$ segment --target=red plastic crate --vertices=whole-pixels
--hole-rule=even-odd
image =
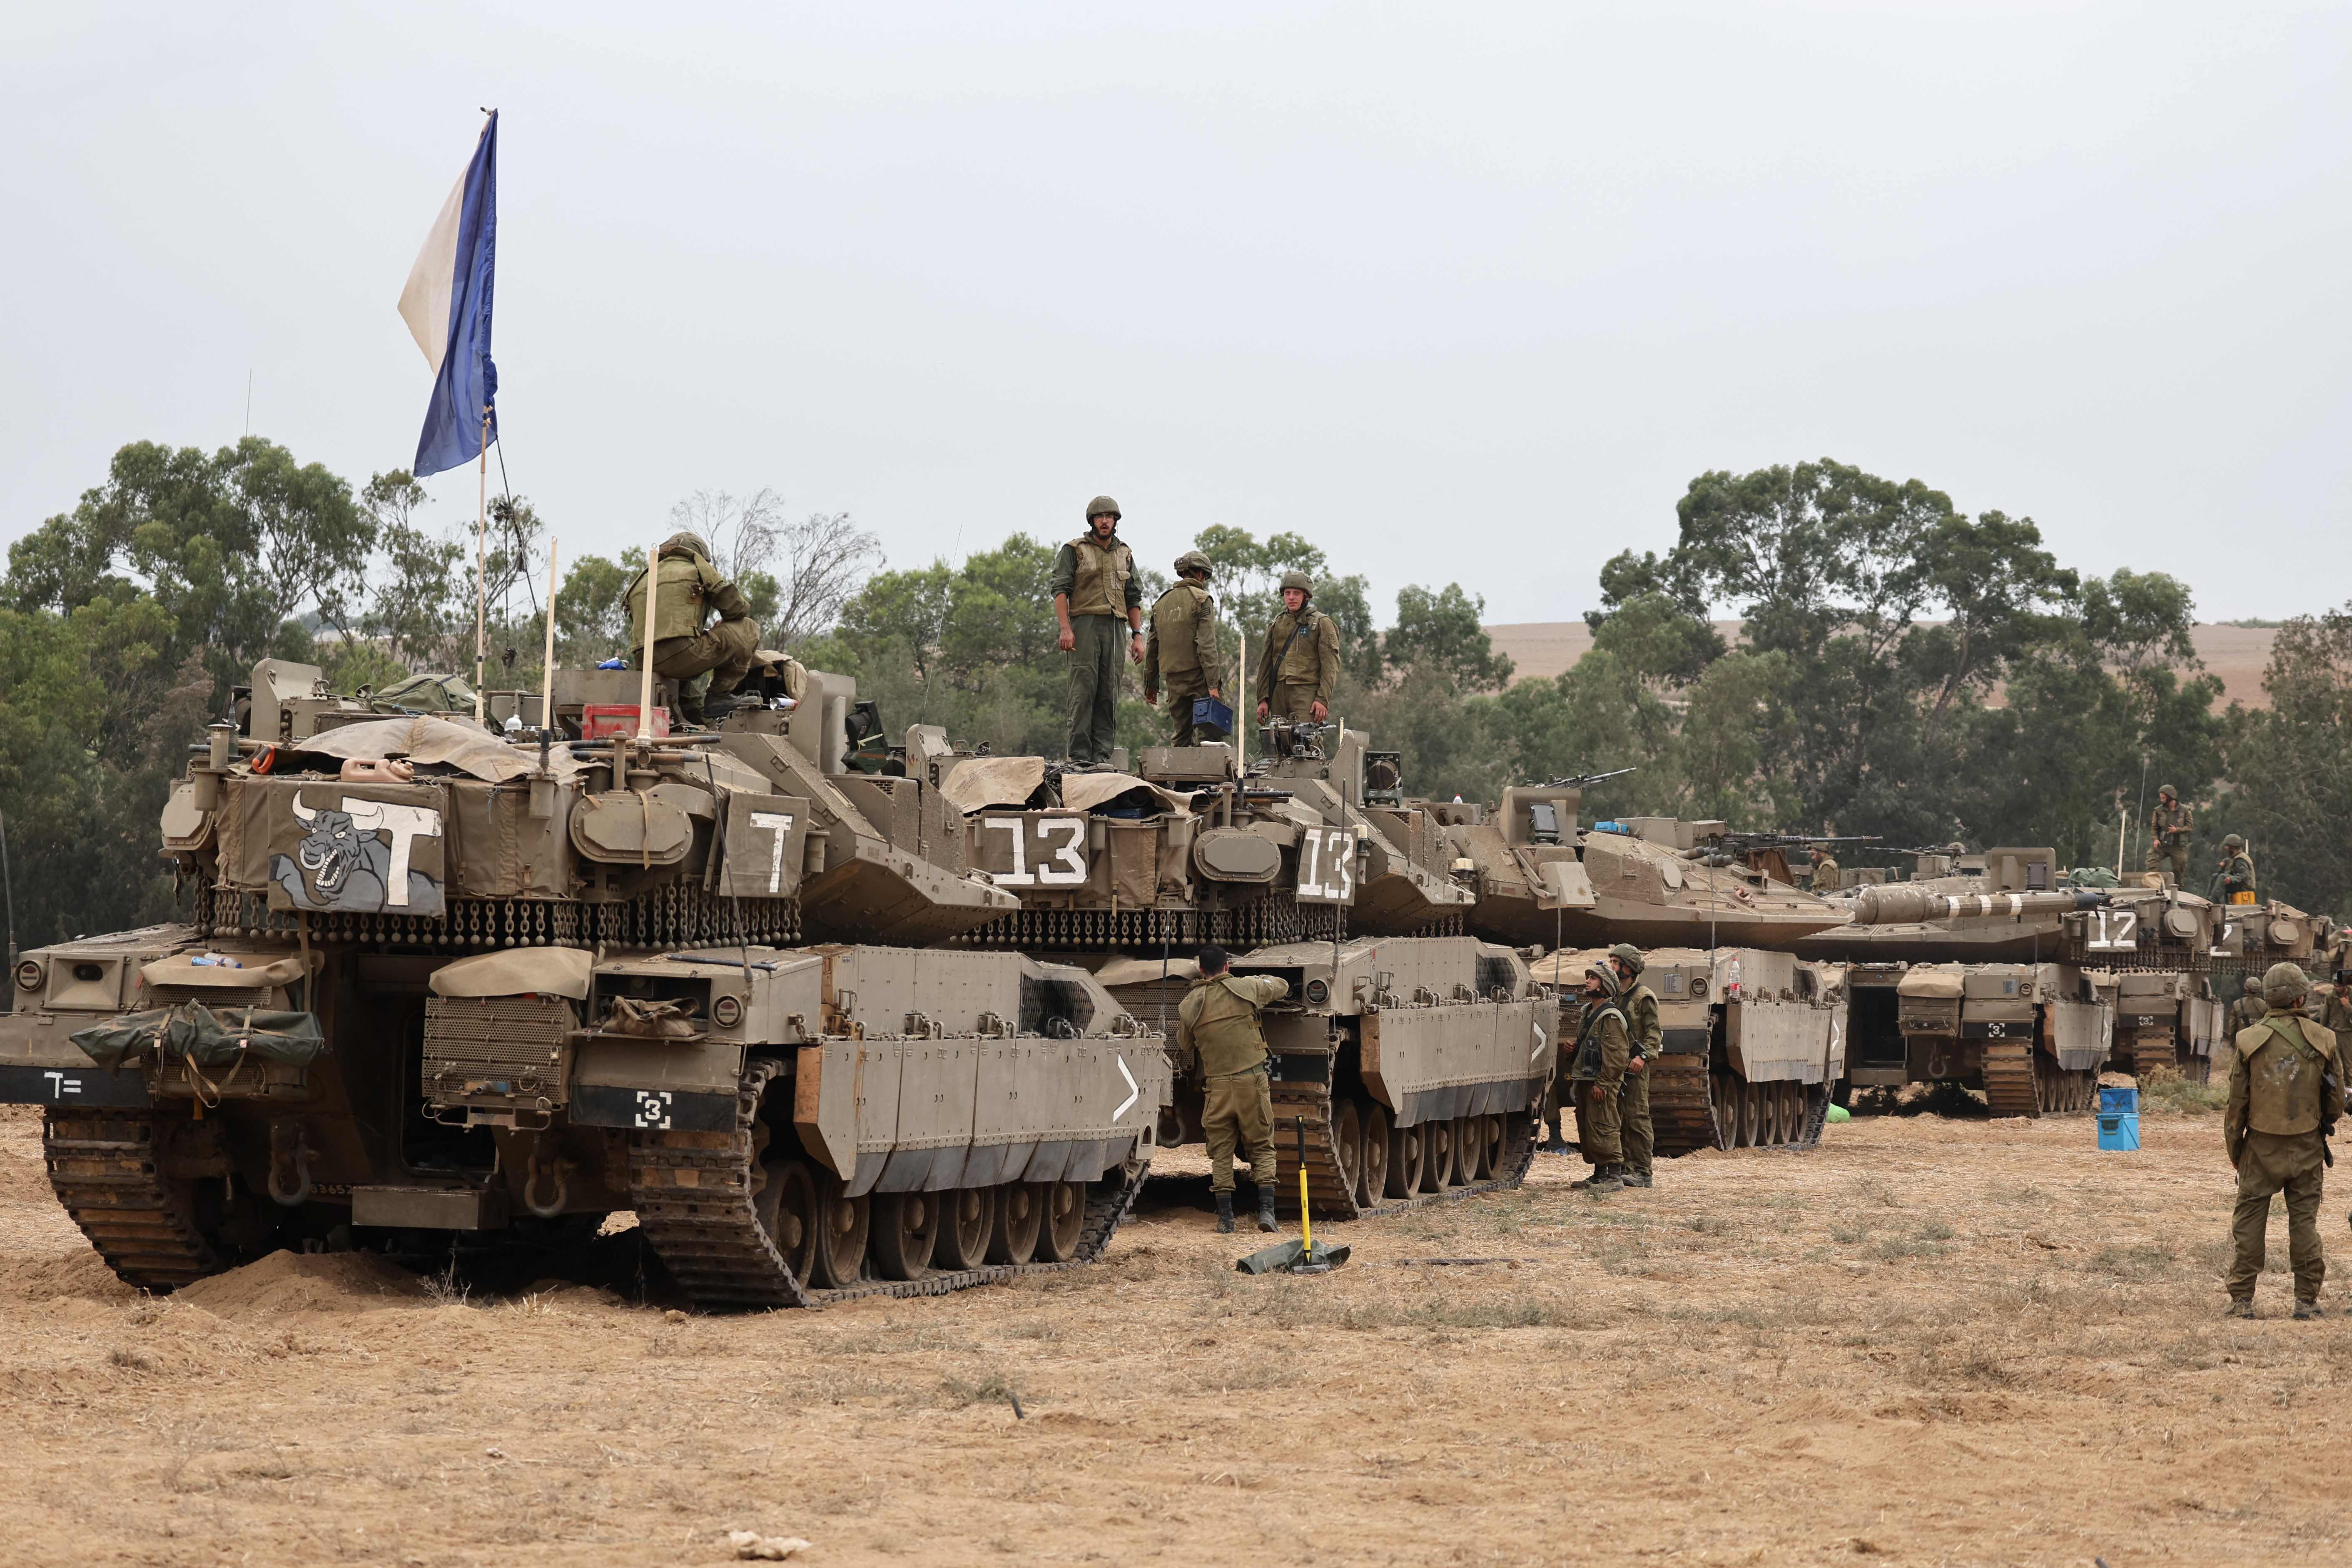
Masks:
[[[637,732],[640,710],[638,704],[585,704],[583,709],[581,739],[595,740],[635,736]],[[666,708],[656,707],[653,712],[651,732],[655,737],[667,737],[671,733],[669,713]]]

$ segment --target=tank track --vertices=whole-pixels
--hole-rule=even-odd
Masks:
[[[628,900],[593,903],[562,899],[449,898],[440,915],[415,916],[315,911],[309,913],[309,937],[315,942],[363,942],[387,951],[472,951],[520,946],[700,947],[744,942],[765,945],[791,945],[801,939],[801,911],[797,899],[727,899],[691,884],[665,883]],[[262,894],[216,887],[196,889],[194,923],[211,936],[296,938],[300,930],[296,910],[272,910]]]
[[[1026,908],[950,939],[952,945],[1042,953],[1067,950],[1120,949],[1150,953],[1166,946],[1186,953],[1211,942],[1234,952],[1298,941],[1329,941],[1345,932],[1341,907],[1305,905],[1282,898],[1261,897],[1227,908],[1210,910],[1060,910]]]
[[[1809,1150],[1819,1145],[1830,1102],[1824,1086],[1779,1082],[1763,1087],[1783,1094],[1777,1117],[1769,1128],[1760,1111],[1756,1120],[1757,1135],[1749,1137],[1746,1118],[1729,1104],[1705,1057],[1696,1053],[1666,1053],[1651,1059],[1651,1112],[1656,1151],[1662,1154],[1681,1154],[1701,1148],[1734,1149],[1756,1147]],[[1746,1081],[1722,1074],[1725,1084]]]
[[[2129,1070],[2144,1081],[2153,1073],[2160,1071],[2181,1071],[2176,1042],[2171,1035],[2150,1032],[2137,1037],[2131,1043]]]
[[[1149,1157],[1097,1181],[1089,1191],[1077,1249],[1066,1261],[987,1265],[961,1271],[932,1271],[914,1280],[875,1280],[838,1289],[809,1289],[796,1279],[753,1213],[750,1173],[759,1148],[757,1116],[769,1083],[782,1069],[774,1061],[753,1061],[739,1084],[735,1129],[723,1132],[633,1132],[628,1164],[632,1203],[646,1242],[698,1307],[723,1310],[817,1307],[863,1298],[937,1296],[1026,1275],[1059,1272],[1097,1262],[1143,1187]]]
[[[2068,1071],[2058,1068],[2029,1041],[1987,1041],[1984,1052],[1983,1080],[1986,1098],[1994,1116],[2029,1118],[2086,1111],[2096,1102],[2095,1073],[2089,1069]]]
[[[1535,1152],[1536,1118],[1530,1111],[1504,1112],[1504,1140],[1495,1175],[1483,1180],[1365,1204],[1358,1202],[1342,1169],[1333,1129],[1333,1100],[1328,1083],[1277,1082],[1272,1086],[1275,1142],[1278,1163],[1287,1168],[1278,1182],[1277,1208],[1297,1216],[1297,1127],[1304,1120],[1309,1199],[1316,1220],[1347,1221],[1387,1215],[1438,1203],[1455,1201],[1519,1187],[1531,1169]]]
[[[162,1294],[217,1271],[226,1262],[198,1228],[187,1192],[167,1178],[157,1119],[113,1112],[49,1109],[45,1112],[43,1147],[47,1175],[58,1199],[116,1275],[134,1287]]]

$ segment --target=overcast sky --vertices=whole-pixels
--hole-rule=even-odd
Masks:
[[[0,540],[68,508],[129,439],[219,447],[251,427],[354,480],[412,458],[430,377],[394,306],[422,238],[473,148],[483,105],[502,109],[497,349],[508,470],[575,553],[644,545],[686,491],[776,486],[797,509],[850,510],[906,565],[992,544],[1014,530],[1066,539],[1097,490],[1118,496],[1139,553],[1162,567],[1205,524],[1303,531],[1377,589],[1460,580],[1498,621],[1566,619],[1594,602],[1596,566],[1620,547],[1668,547],[1675,500],[1695,473],[1829,456],[2037,521],[2066,565],[2167,569],[2191,580],[2203,619],[2312,612],[2352,596],[2337,563],[2351,496],[2351,6],[1960,5],[536,6],[10,6],[0,16]],[[472,518],[471,471],[433,482],[440,517]]]

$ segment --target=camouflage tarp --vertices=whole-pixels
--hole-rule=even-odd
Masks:
[[[193,1000],[170,1008],[121,1016],[74,1033],[70,1038],[97,1066],[110,1070],[152,1059],[164,1064],[184,1060],[214,1072],[230,1069],[250,1054],[291,1066],[306,1066],[318,1057],[325,1046],[317,1018],[310,1013],[223,1007],[219,1012]]]

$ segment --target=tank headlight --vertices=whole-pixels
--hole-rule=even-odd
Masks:
[[[1310,1005],[1318,1006],[1328,1003],[1329,996],[1329,985],[1325,980],[1317,979],[1307,982],[1304,990],[1305,1000]]]
[[[46,980],[46,968],[38,960],[28,958],[20,962],[15,971],[16,983],[22,989],[28,992],[39,991]]]
[[[737,996],[724,995],[716,1000],[713,1005],[712,1014],[715,1023],[723,1027],[732,1027],[740,1022],[742,1015],[742,1004]]]

